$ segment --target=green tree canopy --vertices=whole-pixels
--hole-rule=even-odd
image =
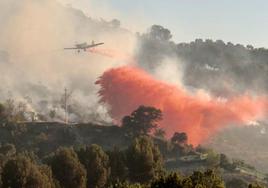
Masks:
[[[154,133],[154,136],[162,139],[166,139],[165,138],[166,133],[164,129],[160,128],[157,128]]]
[[[208,188],[225,188],[224,183],[220,176],[219,176],[212,170],[208,170],[203,173],[199,171],[195,171],[190,177],[190,178],[192,182],[193,187]]]
[[[3,169],[2,176],[2,187],[5,188],[10,188],[8,187],[15,188],[17,187],[22,188],[50,188],[55,187],[54,183],[51,177],[48,176],[44,171],[40,170],[38,166],[30,161],[29,159],[19,156],[21,157],[17,157],[14,159],[10,159],[5,165]]]
[[[131,115],[127,116],[124,117],[122,121],[122,126],[133,136],[146,135],[152,131],[150,130],[157,128],[157,126],[159,121],[162,120],[162,114],[161,110],[157,109],[153,107],[140,106],[138,109],[131,113]]]
[[[0,103],[0,123],[6,121],[7,118],[6,109],[4,105]]]
[[[150,187],[153,188],[183,188],[182,185],[182,177],[177,173],[172,173],[165,177],[161,176],[160,178],[156,179],[152,182]]]
[[[251,184],[247,187],[250,188],[264,188],[264,186],[262,186],[256,183],[252,184]]]
[[[175,132],[172,137],[171,140],[172,143],[175,144],[187,144],[188,138],[187,134],[183,132],[182,133],[176,132]]]
[[[220,167],[226,170],[227,170],[231,171],[235,169],[235,167],[228,157],[224,154],[220,154]]]
[[[85,167],[87,171],[87,187],[90,188],[100,188],[105,187],[109,178],[110,173],[109,162],[109,158],[108,156],[103,150],[100,146],[94,144],[89,146],[81,148],[79,151],[77,151],[79,158],[81,162]]]
[[[203,188],[225,188],[224,183],[221,179],[214,171],[210,170],[207,171],[203,173],[199,171],[194,172],[191,176],[187,177],[183,177],[176,173],[173,173],[165,177],[161,177],[157,179],[152,182],[150,187],[153,188]]]
[[[0,148],[0,153],[6,156],[6,157],[10,157],[15,155],[16,153],[16,149],[14,145],[12,144],[7,143],[7,144],[2,145]]]
[[[121,182],[126,180],[128,171],[127,170],[126,161],[126,157],[124,152],[119,150],[117,147],[114,147],[112,151],[107,152],[107,153],[109,157],[109,163],[111,170],[110,178],[111,182],[117,182],[117,181]]]
[[[248,183],[244,180],[240,178],[232,178],[232,179],[226,182],[226,188],[246,188],[248,187]]]
[[[147,182],[151,180],[161,174],[163,169],[163,161],[162,156],[157,146],[155,146],[153,142],[150,138],[146,136],[141,136],[143,137],[136,138],[126,151],[127,161],[127,165],[129,169],[129,177],[132,182],[140,182],[142,183]]]
[[[151,25],[150,33],[149,33],[152,38],[158,40],[165,41],[169,41],[172,37],[172,36],[171,32],[167,29],[159,25],[153,25],[152,27]]]
[[[80,163],[76,153],[72,149],[66,148],[61,148],[57,150],[55,154],[48,162],[51,166],[54,177],[59,181],[59,183],[62,187],[69,188],[82,188],[86,187],[86,171],[81,163]]]

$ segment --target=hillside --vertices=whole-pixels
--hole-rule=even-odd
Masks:
[[[267,119],[268,65],[268,50],[264,48],[255,48],[250,45],[235,44],[220,40],[200,39],[187,43],[178,43],[172,39],[172,31],[160,25],[154,25],[142,33],[136,33],[121,27],[120,21],[114,18],[107,20],[92,18],[81,11],[51,0],[38,1],[28,0],[23,2],[9,1],[7,11],[0,11],[1,24],[0,39],[0,105],[0,116],[5,118],[0,119],[0,143],[4,153],[6,148],[16,149],[15,153],[32,152],[42,160],[51,155],[60,147],[79,148],[85,145],[97,144],[106,151],[111,151],[115,146],[124,151],[131,145],[133,138],[121,127],[111,126],[111,122],[120,124],[123,117],[141,105],[151,106],[162,110],[164,115],[160,123],[162,133],[167,132],[167,137],[151,135],[144,131],[139,135],[149,135],[148,147],[156,144],[164,158],[164,166],[169,171],[180,171],[185,174],[189,175],[196,170],[204,171],[208,168],[216,168],[227,182],[234,176],[249,183],[255,181],[265,182],[268,165]],[[104,42],[105,46],[80,53],[62,50],[66,47],[70,47],[82,42],[93,42]],[[190,136],[181,143],[171,140],[176,133]],[[7,109],[1,115],[2,106]],[[66,121],[68,115],[68,124],[60,123]],[[260,120],[254,118],[263,115]]]
[[[172,39],[171,31],[160,26],[160,28],[156,27],[150,32],[141,35],[139,42],[141,47],[138,54],[140,66],[153,73],[156,69],[165,63],[169,63],[164,60],[169,57],[180,68],[180,72],[182,76],[178,74],[177,79],[182,79],[182,81],[185,85],[194,89],[203,89],[216,96],[221,97],[230,97],[241,94],[246,92],[256,94],[266,94],[268,90],[267,84],[268,64],[268,50],[264,48],[255,48],[250,45],[245,46],[240,44],[234,44],[230,42],[225,42],[221,40],[214,41],[209,39],[205,40],[199,39],[189,43],[175,43]]]
[[[36,123],[25,123],[6,125],[2,125],[0,129],[1,143],[11,143],[15,145],[18,151],[22,151],[29,150],[37,152],[36,154],[42,156],[46,155],[56,150],[57,148],[67,146],[65,147],[72,146],[87,145],[95,143],[100,145],[106,149],[110,149],[116,146],[124,148],[128,143],[122,131],[119,127],[115,126],[103,126],[92,124],[79,124],[67,125],[63,123],[52,122]]]
[[[225,153],[234,158],[240,158],[255,166],[257,168],[265,172],[268,168],[267,159],[268,161],[267,149],[266,144],[263,144],[268,142],[266,133],[267,125],[263,122],[258,126],[252,126],[254,127],[249,126],[244,128],[231,128],[223,131],[209,141],[208,141],[207,145],[213,148],[217,151],[221,151],[221,152]]]
[[[205,40],[199,39],[189,43],[175,43],[172,39],[172,32],[164,27],[156,26],[151,31],[140,36],[139,43],[141,47],[137,57],[141,66],[161,80],[164,73],[164,81],[167,80],[174,84],[179,85],[183,84],[187,89],[193,92],[199,91],[203,92],[210,97],[215,97],[220,101],[224,101],[238,97],[243,96],[243,94],[257,96],[266,96],[268,90],[267,86],[268,72],[268,50],[264,48],[255,48],[251,45],[234,44],[231,42],[226,42],[221,40],[213,41],[209,39]],[[262,171],[268,170],[267,161],[267,133],[266,119],[256,122],[248,122],[247,125],[239,125],[239,127],[232,125],[228,128],[223,130],[218,134],[213,135],[208,141],[207,145],[219,152],[223,152],[234,158],[241,158],[255,166]],[[165,75],[168,70],[169,76]]]
[[[55,151],[61,147],[71,147],[78,148],[84,145],[98,144],[105,150],[111,150],[116,146],[117,148],[124,149],[128,147],[131,143],[131,138],[129,137],[124,129],[117,126],[104,126],[92,124],[74,124],[70,125],[54,122],[28,122],[30,123],[8,124],[3,124],[0,128],[0,141],[2,146],[9,144],[14,144],[17,153],[26,151],[35,153],[41,159]],[[169,141],[154,137],[155,142],[164,156],[165,164],[166,168],[170,171],[177,171],[186,174],[190,174],[194,171],[200,170],[203,171],[208,168],[211,168],[215,165],[219,165],[217,161],[220,160],[212,150],[201,149],[192,150],[191,146],[187,146],[189,151],[184,154],[178,154]],[[244,164],[241,166],[236,166],[236,170],[229,170],[222,166],[220,168],[220,172],[227,182],[231,180],[235,177],[249,183],[256,181],[265,183],[266,175],[247,167],[243,167]],[[199,158],[201,153],[198,152],[203,152],[204,157]],[[238,170],[243,168],[244,168],[244,171]]]

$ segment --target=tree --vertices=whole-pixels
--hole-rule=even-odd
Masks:
[[[167,29],[159,25],[153,25],[150,30],[150,33],[149,33],[152,38],[163,41],[169,41],[172,37],[171,32]]]
[[[79,161],[77,155],[73,150],[74,149],[64,148],[59,148],[51,159],[49,159],[48,164],[51,166],[54,177],[59,181],[60,186],[67,188],[81,188],[86,187],[86,171],[83,166]]]
[[[150,187],[153,188],[167,188],[165,187],[172,188],[224,188],[224,183],[220,177],[213,171],[211,170],[207,170],[207,171],[203,173],[199,171],[194,172],[191,176],[187,177],[182,177],[176,173],[173,173],[165,177],[162,177],[157,179],[152,182]]]
[[[157,128],[158,123],[161,119],[162,121],[162,114],[161,110],[157,109],[153,107],[140,106],[138,109],[133,112],[132,112],[130,116],[125,116],[122,121],[122,127],[126,129],[128,133],[133,136],[146,135],[153,129]]]
[[[209,188],[225,188],[223,180],[212,170],[208,170],[203,173],[199,171],[195,171],[189,178],[191,179],[192,183],[192,187]]]
[[[46,165],[42,164],[44,165],[40,165],[39,167],[39,171],[43,174],[46,175],[49,181],[52,182],[53,182],[53,186],[51,187],[59,188],[59,184],[58,183],[53,177],[53,175],[52,170],[50,166]]]
[[[207,155],[208,153],[207,159],[206,161],[208,166],[211,168],[215,168],[220,166],[220,155],[216,153],[216,152],[211,149],[209,149]]]
[[[109,157],[109,165],[111,169],[110,180],[112,183],[115,182],[119,181],[120,182],[125,181],[127,177],[127,173],[126,161],[126,157],[124,152],[119,150],[117,147],[114,147],[112,151],[107,152],[107,153]]]
[[[4,105],[0,103],[0,122],[4,121],[5,119],[6,121],[6,109]]]
[[[183,133],[175,132],[171,139],[171,142],[174,144],[184,145],[187,144],[188,138],[186,133],[182,132]]]
[[[81,162],[85,167],[87,171],[87,187],[90,188],[100,188],[105,187],[109,178],[110,172],[109,163],[109,159],[108,155],[104,152],[100,146],[94,144],[89,146],[81,148],[77,153],[78,153],[79,159]]]
[[[12,144],[6,143],[8,144],[4,144],[4,145],[0,147],[0,153],[6,156],[6,157],[10,157],[15,155],[16,153],[16,149],[14,145]]]
[[[26,103],[22,102],[14,103],[16,102],[12,99],[7,99],[9,100],[6,100],[4,105],[5,113],[4,111],[5,117],[5,118],[8,122],[12,122],[25,121],[27,120],[25,116],[25,114],[27,111],[27,107]]]
[[[156,147],[150,138],[146,136],[143,136],[138,138],[134,139],[133,143],[129,146],[126,152],[127,161],[127,165],[129,170],[129,177],[132,182],[138,182],[142,183],[147,182],[151,180],[159,175],[163,172],[163,161],[162,156],[157,146]]]
[[[164,129],[159,128],[155,130],[154,135],[156,137],[163,139],[165,138],[166,133]]]
[[[231,180],[227,181],[226,186],[226,188],[246,188],[248,187],[248,183],[242,179],[238,178],[232,178]]]
[[[263,188],[265,187],[258,184],[254,183],[256,184],[251,184],[247,187],[250,188]]]
[[[181,155],[186,155],[189,151],[190,153],[191,148],[187,145],[188,138],[186,133],[182,132],[183,133],[175,132],[172,137],[171,139],[172,147],[173,147],[172,149],[172,153],[177,157]]]
[[[130,184],[129,182],[119,182],[114,184],[108,187],[111,188],[147,188],[147,185],[146,187],[138,183],[134,184]]]
[[[50,110],[49,112],[49,116],[53,121],[56,116],[56,110],[54,109],[52,110]]]
[[[0,148],[0,174],[2,174],[2,171],[5,164],[10,158],[15,156],[16,152],[16,149],[14,145],[12,144],[7,143],[7,144],[2,145]],[[0,175],[0,188],[2,184],[2,178]]]
[[[52,178],[47,176],[47,174],[40,170],[39,170],[38,166],[33,163],[28,159],[24,157],[17,157],[17,158],[9,160],[5,165],[3,169],[2,176],[3,188],[13,187],[28,188],[50,188],[55,187],[54,183],[52,180]]]
[[[246,48],[249,50],[253,50],[255,48],[251,45],[247,45]]]
[[[176,173],[171,173],[173,174],[169,174],[167,177],[163,177],[163,176],[153,181],[150,186],[152,188],[182,188],[182,179],[183,181],[182,177],[178,176],[180,175]]]
[[[234,166],[227,156],[224,154],[220,154],[220,167],[226,170],[231,170],[229,171],[234,170]]]

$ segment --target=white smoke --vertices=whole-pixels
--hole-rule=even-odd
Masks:
[[[184,70],[183,69],[184,65],[181,60],[180,60],[177,58],[165,57],[155,69],[153,73],[153,74],[155,78],[163,81],[174,85],[176,86],[183,87],[183,74]]]
[[[57,118],[62,120],[63,114],[60,102],[65,88],[72,92],[72,96],[69,102],[70,108],[72,108],[70,116],[73,121],[86,121],[92,118],[92,114],[101,118],[109,119],[106,115],[105,108],[98,105],[97,88],[94,84],[97,78],[106,70],[113,67],[125,64],[123,61],[106,58],[98,55],[85,52],[78,54],[73,51],[64,51],[63,47],[71,47],[77,42],[104,42],[105,48],[109,48],[128,53],[133,53],[136,40],[135,36],[129,31],[93,19],[85,16],[82,12],[69,7],[65,7],[54,0],[45,0],[41,1],[31,0],[20,0],[0,1],[0,51],[7,54],[5,61],[0,52],[0,66],[0,102],[12,97],[15,101],[22,101],[32,108],[28,110],[47,116],[51,110],[57,111]]]

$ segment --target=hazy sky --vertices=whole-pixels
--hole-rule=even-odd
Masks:
[[[121,20],[122,25],[134,31],[143,31],[153,24],[159,24],[168,28],[172,31],[175,42],[191,41],[197,38],[209,38],[214,40],[221,39],[227,42],[231,41],[235,43],[252,44],[258,47],[268,47],[268,13],[267,9],[268,5],[268,0],[61,0],[69,3],[76,7],[81,9],[93,17],[98,18],[103,18],[107,19],[112,16]]]

